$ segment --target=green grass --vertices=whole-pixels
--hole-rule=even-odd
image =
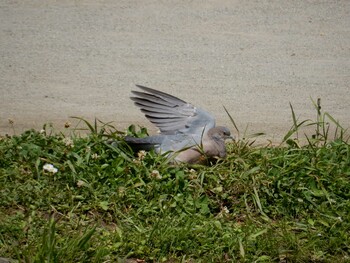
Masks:
[[[118,140],[120,135],[111,125],[97,122],[93,125],[81,119],[91,132],[86,136],[67,136],[52,133],[47,125],[42,133],[30,130],[16,136],[0,138],[0,256],[24,262],[126,262],[131,259],[138,259],[147,262],[350,262],[350,147],[345,137],[344,129],[328,114],[317,113],[317,121],[298,122],[292,107],[293,125],[278,147],[253,147],[249,141],[242,139],[228,145],[228,158],[210,166],[170,165],[166,159],[153,153],[134,157],[128,147],[120,143],[116,149],[107,142],[112,137]],[[298,142],[300,127],[306,125],[315,127],[315,135],[307,137],[308,144],[301,146]],[[148,131],[131,126],[127,133],[142,136]],[[335,135],[331,138],[326,118],[336,125]],[[42,169],[45,164],[51,164],[59,170],[56,174]]]

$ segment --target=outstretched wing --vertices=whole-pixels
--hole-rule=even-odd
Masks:
[[[211,114],[184,101],[178,98],[163,92],[142,86],[136,85],[139,88],[144,92],[136,91],[131,92],[136,96],[131,97],[137,107],[138,106],[145,115],[147,119],[158,127],[162,134],[192,134],[201,135],[204,131],[215,127],[215,119]]]

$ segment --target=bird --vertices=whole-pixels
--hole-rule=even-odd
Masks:
[[[136,85],[141,91],[131,90],[132,95],[130,98],[150,122],[154,124],[159,130],[159,134],[143,138],[139,138],[128,136],[124,138],[126,143],[134,150],[149,150],[154,149],[157,153],[165,155],[175,163],[181,163],[198,164],[207,162],[214,158],[226,158],[226,152],[225,141],[228,139],[234,139],[227,127],[221,126],[216,126],[214,116],[208,112],[170,94],[140,85]]]

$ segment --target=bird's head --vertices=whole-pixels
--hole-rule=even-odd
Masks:
[[[209,137],[217,140],[221,140],[224,141],[229,139],[233,140],[235,139],[234,136],[231,136],[231,132],[230,131],[227,127],[222,126],[218,126],[213,128],[208,131],[208,135]]]

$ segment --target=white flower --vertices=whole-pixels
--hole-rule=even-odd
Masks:
[[[97,160],[100,156],[96,153],[95,153],[91,155],[91,158],[95,160]]]
[[[196,170],[192,169],[189,170],[190,176],[189,174],[189,179],[192,180],[197,178]]]
[[[68,137],[67,137],[63,139],[63,141],[67,147],[73,148],[74,147],[74,143],[72,139]]]
[[[43,166],[43,170],[48,172],[54,174],[58,172],[58,169],[56,168],[51,164],[46,164]]]
[[[131,161],[135,164],[140,164],[141,163],[139,159],[134,159]]]
[[[84,186],[85,184],[85,182],[81,180],[78,180],[77,182],[77,186],[80,187]]]
[[[154,170],[151,172],[151,176],[159,180],[163,178],[162,177],[159,172],[158,170]]]
[[[225,206],[223,208],[223,213],[228,214],[230,213],[228,208]]]
[[[144,150],[140,150],[142,151],[139,151],[137,155],[138,155],[138,159],[141,160],[143,160],[144,159],[146,155],[146,151]]]

